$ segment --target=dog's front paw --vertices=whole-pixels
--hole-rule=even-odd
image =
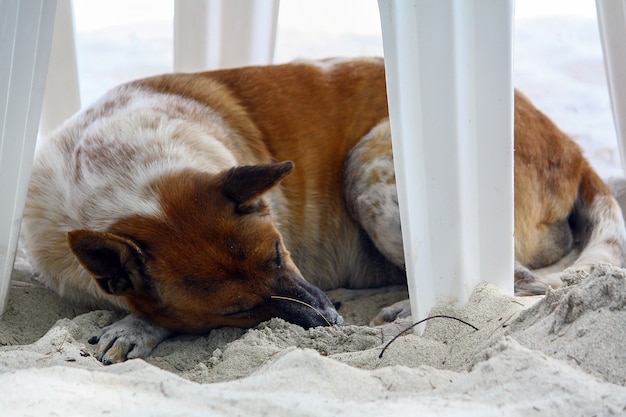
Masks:
[[[171,334],[170,331],[133,315],[129,315],[124,318],[104,328],[99,336],[95,336],[90,339],[88,343],[97,345],[96,348],[95,357],[104,364],[108,365],[125,361],[129,359],[146,357],[157,345]]]
[[[403,318],[407,317],[411,315],[411,308],[409,298],[395,303],[387,307],[383,308],[375,318],[370,322],[370,326],[376,326],[392,322],[399,318]]]

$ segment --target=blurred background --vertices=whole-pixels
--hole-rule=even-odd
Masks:
[[[526,94],[566,132],[582,146],[591,162],[602,177],[622,176],[605,75],[594,0],[517,0],[515,5],[514,84]],[[77,52],[82,104],[89,104],[111,87],[126,81],[150,75],[172,71],[173,53],[173,24],[174,4],[173,0],[74,0]],[[376,0],[281,0],[280,7],[275,62],[280,63],[299,58],[318,58],[336,56],[382,55],[382,42]]]

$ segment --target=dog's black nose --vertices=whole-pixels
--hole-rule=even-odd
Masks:
[[[344,326],[344,320],[342,316],[335,310],[334,311],[334,308],[332,312],[328,311],[326,313],[326,317],[332,325]]]
[[[290,285],[282,289],[281,293],[272,297],[272,303],[276,311],[276,315],[285,320],[306,328],[322,326],[343,325],[344,321],[326,294],[320,289],[309,283],[302,278],[294,279],[290,280]]]

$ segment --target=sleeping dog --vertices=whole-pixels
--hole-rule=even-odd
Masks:
[[[97,339],[97,357],[106,364],[148,355],[154,346],[174,332],[201,333],[222,326],[251,327],[275,315],[305,327],[342,324],[343,320],[322,290],[341,287],[366,288],[406,282],[388,119],[383,59],[366,58],[307,62],[189,74],[171,74],[140,80],[115,88],[90,107],[71,118],[40,145],[36,156],[24,216],[22,237],[31,262],[43,282],[69,300],[96,308],[116,308],[131,314],[106,328]],[[535,295],[560,284],[557,276],[543,280],[531,270],[556,262],[577,245],[582,249],[575,265],[581,267],[600,262],[624,264],[625,230],[620,209],[606,186],[583,157],[580,148],[518,92],[515,97],[515,226],[516,292]]]

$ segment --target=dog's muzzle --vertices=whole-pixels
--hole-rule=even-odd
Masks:
[[[276,316],[290,322],[301,326],[307,329],[313,327],[335,325],[343,325],[344,321],[324,291],[323,291],[301,278],[289,278],[291,279],[279,280],[284,284],[286,280],[289,284],[282,287],[276,296],[272,297],[272,304],[276,312]]]

